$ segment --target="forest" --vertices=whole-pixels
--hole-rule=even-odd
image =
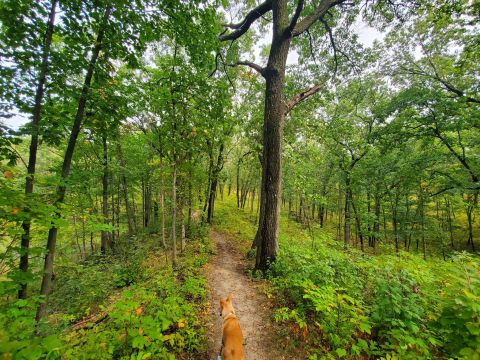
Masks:
[[[218,315],[218,301],[231,293],[243,331],[245,359],[453,359],[480,360],[480,0],[28,0],[0,0],[0,359],[216,359],[222,342],[222,322]]]

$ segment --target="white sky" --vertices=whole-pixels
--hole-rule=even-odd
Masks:
[[[386,35],[369,26],[359,18],[354,24],[353,29],[358,34],[360,43],[367,47],[371,47],[376,39],[382,41],[385,36]],[[18,114],[11,118],[3,120],[4,124],[13,129],[17,129],[29,121],[29,116]],[[264,35],[260,41],[256,45],[254,49],[255,61],[258,61],[260,52],[263,46],[271,41],[271,31],[269,31],[264,33]],[[287,64],[295,64],[298,60],[298,55],[295,51],[291,51],[287,59]]]

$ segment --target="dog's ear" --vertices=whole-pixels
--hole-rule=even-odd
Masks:
[[[220,308],[223,309],[225,305],[225,300],[224,299],[220,299],[219,304],[220,302]]]
[[[227,298],[227,301],[230,302],[231,302],[233,297],[232,293],[230,293]]]

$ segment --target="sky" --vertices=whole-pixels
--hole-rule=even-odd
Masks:
[[[384,38],[384,34],[373,28],[369,26],[360,19],[357,19],[354,25],[354,31],[356,31],[359,36],[359,40],[363,45],[367,47],[371,47],[375,40],[381,40]],[[3,120],[4,124],[13,129],[17,129],[29,121],[29,116],[18,113],[11,118]],[[266,32],[264,36],[256,45],[254,51],[255,57],[258,59],[262,47],[266,44],[270,42],[271,38],[271,32]],[[287,64],[295,64],[298,60],[298,55],[292,50],[289,55],[287,60]]]

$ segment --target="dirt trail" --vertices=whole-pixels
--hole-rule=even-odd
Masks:
[[[244,337],[245,360],[260,360],[279,359],[274,354],[274,349],[272,335],[272,326],[265,297],[256,290],[255,284],[244,275],[241,257],[228,242],[225,237],[217,232],[212,231],[212,237],[216,250],[216,254],[209,263],[207,269],[207,279],[209,288],[210,318],[206,329],[209,336],[210,359],[215,360],[221,345],[223,320],[219,314],[219,298],[225,298],[231,291],[233,294],[233,304],[241,325]]]

